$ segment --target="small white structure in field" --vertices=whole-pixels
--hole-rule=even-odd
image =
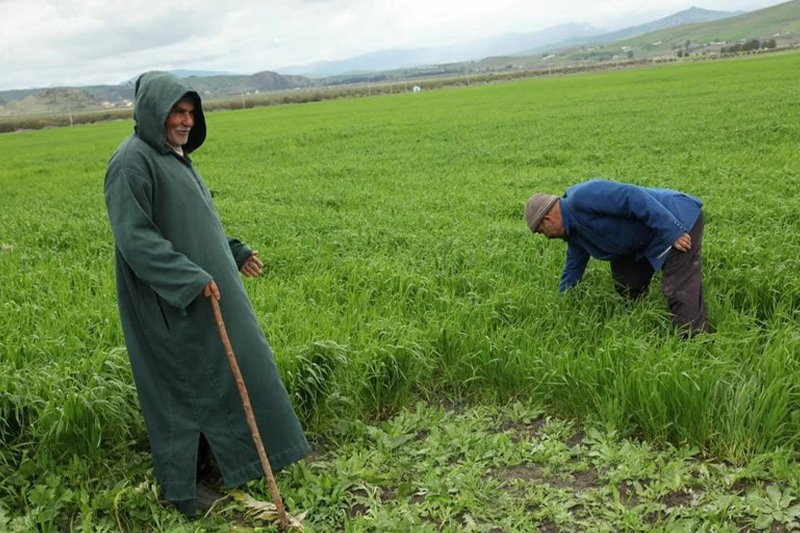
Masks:
[[[412,91],[415,93],[421,92],[421,87],[417,85],[414,85]]]

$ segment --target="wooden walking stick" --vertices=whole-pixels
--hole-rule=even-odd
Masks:
[[[239,367],[227,334],[219,305],[217,300],[212,294],[210,298],[221,341],[225,349],[228,360],[234,375],[238,390],[241,397],[248,425],[251,431],[272,496],[279,518],[281,529],[286,530],[289,526],[289,521],[264,448],[255,419],[247,390]]]

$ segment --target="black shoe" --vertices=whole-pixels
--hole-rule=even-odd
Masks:
[[[196,496],[197,510],[199,514],[205,514],[219,502],[226,500],[228,496],[221,493],[205,482],[201,482],[197,484],[196,491]]]

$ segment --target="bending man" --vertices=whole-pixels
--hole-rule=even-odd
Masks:
[[[558,288],[563,292],[575,286],[581,279],[590,257],[609,261],[616,288],[622,294],[634,299],[645,293],[654,273],[663,269],[661,289],[671,311],[673,324],[689,335],[709,331],[702,286],[701,255],[703,228],[702,202],[697,198],[677,191],[644,187],[596,179],[570,187],[561,198],[545,194],[536,194],[527,201],[524,214],[529,229],[550,239],[559,238],[568,242],[566,261]]]

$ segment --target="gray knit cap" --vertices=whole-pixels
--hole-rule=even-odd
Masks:
[[[559,199],[557,196],[545,194],[536,194],[529,198],[526,204],[524,212],[524,216],[529,228],[532,232],[536,231],[539,225],[545,216]]]

